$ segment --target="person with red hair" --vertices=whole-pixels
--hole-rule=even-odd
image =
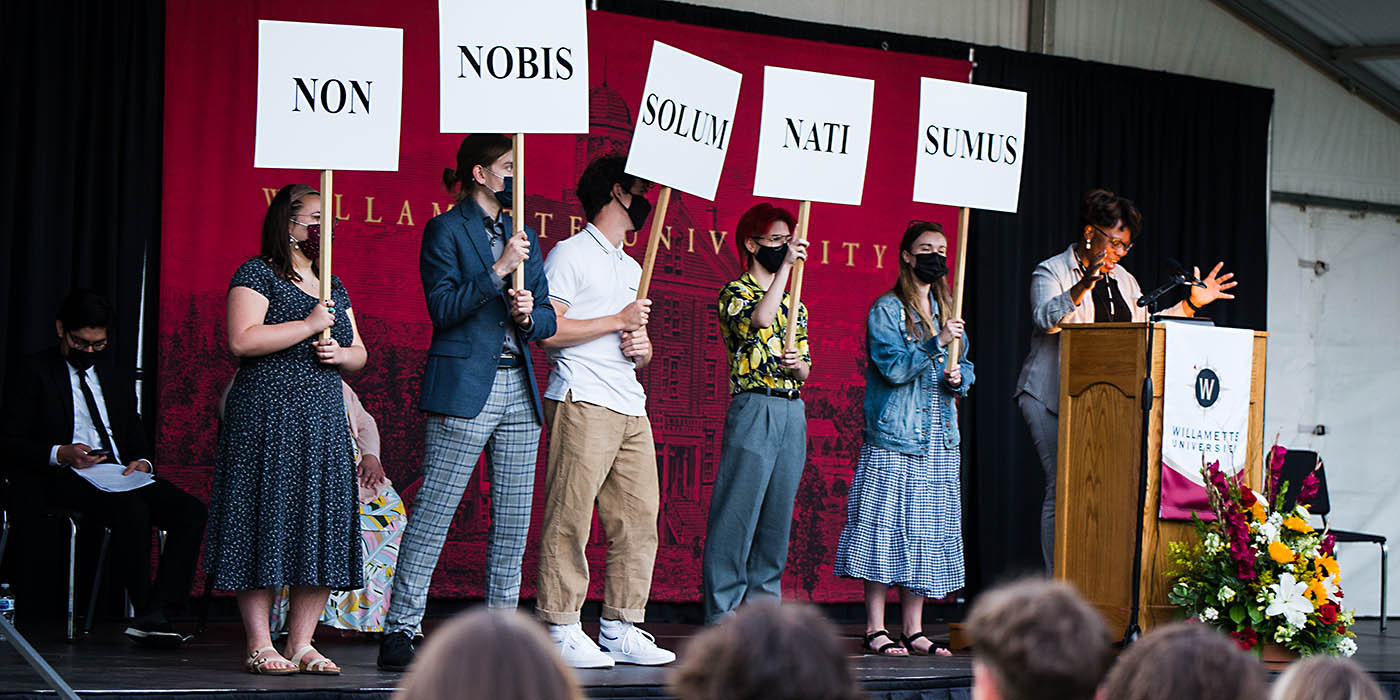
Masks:
[[[794,500],[806,459],[806,419],[800,391],[811,370],[806,307],[792,308],[786,289],[793,264],[807,256],[808,240],[794,238],[796,219],[790,211],[762,202],[745,212],[736,226],[736,244],[746,272],[720,289],[717,314],[727,351],[731,402],[726,415],[721,452],[710,508],[702,570],[706,623],[715,623],[732,614],[741,603],[763,601],[777,603],[781,598],[781,578],[787,555]],[[789,323],[796,323],[795,346],[787,349],[784,344]]]

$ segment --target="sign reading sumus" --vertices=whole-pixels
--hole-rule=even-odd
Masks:
[[[570,0],[514,0],[510,2],[481,3],[464,0],[439,0],[440,128],[445,133],[499,132],[504,133],[579,133],[588,131],[588,83],[587,34],[584,4]]]
[[[338,169],[392,171],[398,169],[402,84],[402,29],[261,20],[259,26],[257,112],[254,167],[309,169]]]
[[[1025,93],[922,77],[918,142],[913,199],[917,201],[1007,212],[1016,212],[1024,148]]]
[[[850,204],[861,204],[872,122],[874,80],[767,66],[764,70],[762,110],[754,190],[756,196]]]
[[[660,42],[654,42],[641,102],[642,106],[635,128],[626,167],[628,173],[710,200],[714,199],[733,127],[742,75],[738,72]]]

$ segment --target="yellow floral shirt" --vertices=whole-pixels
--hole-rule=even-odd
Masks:
[[[800,389],[802,383],[791,376],[780,364],[788,321],[790,295],[784,292],[779,311],[775,320],[769,327],[756,329],[751,326],[751,316],[766,291],[746,272],[739,279],[729,283],[721,289],[718,301],[718,320],[727,351],[730,376],[729,387],[731,394],[757,388]],[[807,364],[811,362],[807,331],[808,319],[805,305],[799,305],[795,341],[797,350]]]

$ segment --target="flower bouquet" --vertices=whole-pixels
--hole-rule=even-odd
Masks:
[[[1296,507],[1282,512],[1288,484],[1280,478],[1285,449],[1276,446],[1270,451],[1267,489],[1262,500],[1239,477],[1227,479],[1216,462],[1202,468],[1215,520],[1207,522],[1192,516],[1200,542],[1170,542],[1168,555],[1175,569],[1166,574],[1174,583],[1168,599],[1191,617],[1221,629],[1247,651],[1271,642],[1302,655],[1325,654],[1351,656],[1356,651],[1355,634],[1348,630],[1354,624],[1354,610],[1343,610],[1339,567],[1334,556],[1335,537],[1310,526],[1306,504],[1317,493],[1318,481],[1311,473],[1299,490]]]

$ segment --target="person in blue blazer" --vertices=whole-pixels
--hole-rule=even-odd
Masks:
[[[411,663],[432,575],[453,516],[481,453],[489,444],[491,472],[491,524],[488,536],[486,604],[493,608],[515,608],[518,600],[522,561],[530,519],[537,453],[543,416],[539,391],[531,368],[529,343],[553,336],[557,327],[535,230],[513,235],[511,218],[513,158],[511,139],[501,134],[471,134],[461,142],[455,169],[444,170],[444,183],[456,196],[457,206],[427,222],[422,242],[419,268],[433,331],[422,383],[421,409],[427,412],[422,480],[403,539],[378,659],[380,669],[401,671]],[[511,274],[523,264],[526,284],[518,291],[511,288]]]

